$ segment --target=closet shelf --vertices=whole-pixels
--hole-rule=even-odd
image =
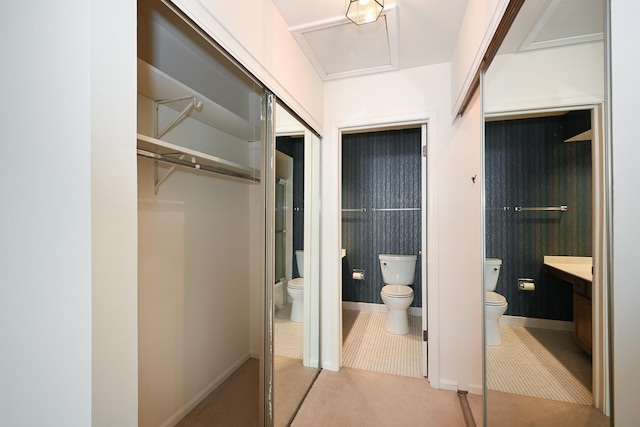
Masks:
[[[195,97],[203,103],[203,107],[197,110],[191,110],[189,116],[203,123],[248,142],[252,142],[260,138],[261,133],[259,113],[255,117],[247,118],[243,117],[229,110],[197,90],[186,85],[144,61],[138,57],[138,93],[154,101],[159,101],[171,99]],[[182,104],[175,103],[166,105],[178,112],[183,108]],[[244,95],[249,98],[249,94]]]
[[[156,160],[172,164],[178,166],[190,167],[208,172],[239,178],[256,182],[260,182],[260,171],[214,156],[154,138],[143,134],[138,134],[137,139],[138,155],[152,158]],[[156,183],[156,189],[165,180],[163,179]]]

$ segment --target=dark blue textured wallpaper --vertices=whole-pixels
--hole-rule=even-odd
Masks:
[[[292,278],[299,277],[295,254],[295,250],[304,250],[304,178],[305,174],[304,161],[304,137],[299,137],[280,136],[276,138],[276,149],[281,152],[293,158],[293,250],[293,263]]]
[[[421,130],[418,128],[347,135],[343,135],[342,148],[342,209],[368,208],[366,212],[342,212],[342,241],[348,255],[343,260],[343,301],[383,304],[380,294],[383,284],[378,257],[379,253],[406,254],[418,254],[421,247],[421,211],[375,211],[371,209],[421,208]],[[413,287],[414,295],[413,307],[421,307],[421,266],[417,261],[415,279]],[[352,280],[352,269],[365,269],[365,280]]]
[[[591,210],[591,142],[564,143],[564,139],[573,135],[566,135],[564,116],[542,118],[489,122],[485,125],[486,197],[486,222],[487,256],[502,259],[503,263],[496,291],[505,296],[508,302],[507,315],[572,321],[572,286],[546,273],[543,263],[544,255],[591,256],[592,217]],[[567,212],[514,212],[513,207],[542,207],[568,205]],[[519,291],[516,284],[519,277],[535,279],[536,290],[532,292]]]

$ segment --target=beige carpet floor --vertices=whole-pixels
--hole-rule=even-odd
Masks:
[[[422,379],[344,368],[340,372],[322,371],[313,385],[292,423],[294,427],[334,426],[341,427],[377,426],[382,427],[443,426],[465,426],[456,392],[431,389],[426,379]],[[609,426],[609,419],[591,406],[561,402],[493,391],[489,391],[488,399],[488,425],[492,427],[600,427]],[[177,426],[198,427],[250,427],[259,425],[258,384],[259,367],[257,359],[251,359],[240,368],[186,417]],[[477,425],[482,426],[482,396],[468,394],[468,400]],[[286,365],[291,361],[284,360],[276,363],[282,362]]]
[[[274,360],[274,427],[285,426],[289,424],[303,400],[307,392],[313,383],[319,371],[313,368],[303,367],[302,360],[276,356]]]
[[[251,427],[259,425],[259,361],[255,359],[250,359],[239,368],[223,383],[176,425],[180,427]]]
[[[338,372],[322,371],[315,382],[291,425],[295,427],[369,427],[373,426],[382,427],[418,427],[464,427],[465,423],[456,392],[431,389],[426,379],[392,375],[349,368],[343,368]]]
[[[183,427],[250,427],[259,425],[259,361],[255,359],[250,359],[176,425]],[[287,426],[293,417],[318,373],[317,369],[303,367],[301,360],[275,356],[274,361],[274,426],[278,427]]]
[[[592,405],[591,384],[591,360],[574,344],[571,332],[500,325],[502,346],[487,346],[487,387],[492,390],[541,398],[586,405]]]
[[[343,310],[343,366],[358,369],[404,376],[422,378],[421,365],[422,356],[421,343],[421,317],[409,316],[410,324],[410,332],[405,335],[392,334],[386,330],[386,313],[378,312],[368,312],[352,310]]]

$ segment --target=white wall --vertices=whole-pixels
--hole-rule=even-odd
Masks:
[[[136,425],[137,417],[136,260],[135,161],[135,3],[119,1],[109,3],[64,0],[60,2],[20,2],[4,5],[0,25],[3,66],[0,70],[1,93],[0,110],[6,119],[0,129],[0,153],[6,161],[0,172],[0,191],[3,203],[0,251],[0,315],[2,399],[1,425]],[[117,14],[118,32],[112,33]]]
[[[454,118],[458,114],[467,92],[474,82],[474,78],[500,20],[509,2],[505,0],[469,0],[467,6],[451,61],[451,114]]]
[[[472,388],[481,385],[481,314],[480,225],[469,220],[475,213],[479,222],[480,212],[478,204],[480,185],[471,186],[470,176],[480,173],[480,127],[451,126],[449,112],[450,102],[449,63],[400,71],[327,82],[325,86],[325,128],[322,146],[322,270],[322,362],[325,369],[337,370],[340,356],[340,271],[341,179],[339,172],[341,161],[339,129],[360,127],[371,128],[393,123],[423,121],[428,120],[430,162],[428,180],[435,193],[437,230],[432,230],[434,234],[441,233],[435,251],[439,259],[437,268],[430,267],[430,273],[439,272],[439,276],[429,276],[429,310],[439,314],[439,319],[430,319],[430,363],[429,378],[433,387],[466,388],[471,384]],[[459,304],[460,295],[465,295],[464,304]],[[469,268],[461,269],[460,262]]]
[[[439,148],[440,185],[439,190],[439,240],[440,256],[439,275],[441,343],[441,388],[465,390],[478,394],[482,393],[482,360],[483,346],[482,335],[483,267],[482,188],[482,150],[481,137],[484,124],[479,96],[476,92],[463,117],[455,122],[450,140],[442,141]]]
[[[3,115],[12,119],[3,121],[1,153],[4,159],[13,159],[1,168],[2,220],[0,325],[3,344],[1,369],[3,409],[0,413],[0,425],[39,425],[55,419],[78,425],[89,425],[91,421],[91,337],[92,333],[91,306],[91,134],[89,65],[89,4],[68,1],[54,6],[13,4],[4,7],[1,26],[2,46],[6,62],[16,65],[2,68],[3,95],[1,101]],[[47,36],[44,40],[34,34],[26,34],[22,47],[8,41],[25,32],[24,22],[29,22]],[[49,17],[59,8],[73,8],[69,13],[70,25],[60,27]],[[38,411],[29,410],[26,402],[42,402]],[[46,99],[58,99],[57,107],[53,108]],[[31,50],[40,51],[42,46],[49,50],[34,56]],[[59,51],[65,44],[68,48],[67,55]]]
[[[237,0],[232,3],[226,2],[199,0],[173,0],[174,3],[212,36],[219,43],[313,128],[321,134],[323,126],[323,84],[289,31],[283,19],[273,4],[271,0]]]
[[[611,1],[612,85],[613,205],[613,335],[614,417],[616,426],[635,425],[640,417],[640,408],[635,397],[640,376],[638,365],[640,358],[640,315],[636,305],[640,298],[640,282],[638,278],[637,261],[638,244],[640,239],[637,214],[640,209],[640,195],[637,184],[638,167],[640,156],[640,145],[638,141],[638,118],[637,105],[640,64],[637,53],[637,41],[640,36],[637,21],[628,17],[640,15],[640,3],[632,0]]]
[[[604,100],[604,46],[602,42],[596,42],[496,56],[485,76],[485,89],[484,93],[485,113],[489,114],[501,112],[546,109],[553,107],[573,106],[599,103]]]
[[[154,195],[154,162],[149,159],[138,159],[138,255],[139,278],[138,282],[140,426],[155,426],[179,420],[249,357],[250,330],[249,293],[251,264],[248,256],[251,200],[250,191],[259,184],[200,173],[192,173],[179,168],[159,187],[158,196]],[[195,139],[204,137],[206,125],[188,118],[166,136],[165,140],[179,144],[182,139],[191,137]],[[139,96],[139,109],[153,110],[153,101]],[[139,114],[139,128],[145,134],[152,124],[140,121],[149,114]],[[245,141],[235,146],[248,157],[248,145]],[[169,167],[162,166],[158,176],[163,176]],[[222,145],[221,150],[228,152],[230,147]],[[219,134],[210,128],[211,135]]]
[[[137,322],[137,234],[135,134],[136,124],[136,61],[135,52],[136,24],[136,7],[132,2],[123,0],[107,3],[95,0],[90,2],[91,14],[90,50],[91,54],[91,112],[92,292],[92,426],[135,425],[138,417],[137,353],[138,349]],[[70,19],[66,14],[52,21],[66,22]],[[55,109],[64,115],[69,112],[54,103]],[[69,46],[61,46],[61,52],[68,52]],[[72,111],[80,106],[69,106]],[[38,10],[38,16],[47,15]],[[71,39],[81,38],[77,33]],[[113,30],[116,22],[118,31]]]

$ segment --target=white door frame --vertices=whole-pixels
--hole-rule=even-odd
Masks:
[[[338,123],[335,130],[337,134],[339,179],[341,181],[342,172],[341,168],[342,134],[348,132],[377,130],[399,126],[415,125],[422,126],[422,145],[428,144],[428,157],[423,157],[421,170],[422,176],[422,255],[421,259],[423,271],[422,280],[422,315],[423,331],[429,324],[429,345],[423,342],[423,375],[428,376],[432,387],[439,388],[439,335],[437,279],[438,275],[438,217],[437,213],[438,163],[437,139],[438,131],[438,112],[427,112],[429,113],[346,121]],[[341,253],[340,245],[335,245],[331,250],[331,258],[335,260],[337,268],[332,276],[335,280],[323,280],[324,286],[329,286],[330,304],[335,308],[329,311],[330,319],[323,323],[331,329],[324,337],[331,336],[331,342],[323,341],[323,344],[332,348],[327,352],[333,356],[322,367],[337,371],[342,365],[342,278],[340,273]],[[341,193],[341,186],[336,184],[331,203],[324,202],[324,206],[333,210],[332,216],[338,232],[338,236],[342,236]]]

